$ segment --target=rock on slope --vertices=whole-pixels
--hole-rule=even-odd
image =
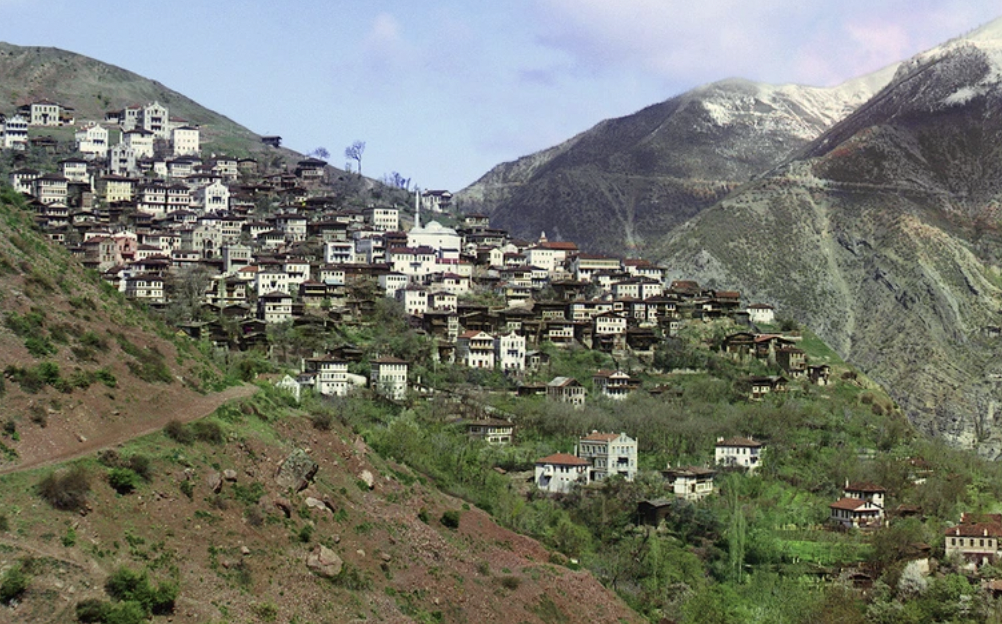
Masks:
[[[509,229],[517,236],[534,237],[544,230],[551,239],[573,239],[588,249],[621,254],[628,250],[638,251],[715,202],[739,184],[775,166],[861,104],[890,79],[893,67],[833,88],[818,88],[793,85],[774,86],[733,79],[710,84],[621,118],[606,121],[560,145],[497,167],[458,195],[467,209],[487,211],[495,224]]]
[[[944,435],[959,444],[979,447],[987,456],[998,456],[1002,443],[996,427],[1002,365],[999,361],[1002,287],[999,203],[1002,184],[1002,29],[1001,21],[905,62],[887,87],[803,150],[801,156],[705,212],[664,241],[663,255],[678,273],[743,289],[745,296],[777,303],[785,314],[804,319],[845,357],[877,379],[924,430]]]

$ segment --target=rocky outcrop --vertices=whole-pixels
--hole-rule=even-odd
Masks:
[[[303,449],[296,449],[281,464],[275,477],[276,482],[279,487],[299,492],[307,487],[318,471],[319,466]]]
[[[332,550],[323,545],[319,545],[308,555],[306,565],[311,571],[320,576],[327,578],[336,578],[340,573],[343,567],[343,560]]]

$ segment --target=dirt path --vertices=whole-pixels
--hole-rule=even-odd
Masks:
[[[171,405],[171,410],[155,409],[146,417],[126,418],[121,422],[101,427],[91,437],[81,434],[77,423],[68,422],[58,423],[27,436],[18,447],[20,457],[18,463],[0,467],[0,475],[28,470],[74,459],[159,431],[171,420],[190,422],[210,415],[219,407],[228,401],[251,396],[257,392],[257,386],[246,384],[208,395],[199,395],[181,400]]]

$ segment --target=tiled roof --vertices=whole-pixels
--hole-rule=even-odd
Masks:
[[[590,462],[584,459],[565,453],[557,453],[537,460],[535,464],[548,464],[574,466],[586,466],[590,465]]]

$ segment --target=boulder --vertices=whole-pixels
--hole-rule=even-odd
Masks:
[[[286,518],[290,518],[292,513],[292,506],[291,502],[284,498],[280,497],[276,497],[273,501],[274,506],[278,508],[282,512]]]
[[[226,481],[233,482],[237,481],[237,472],[231,469],[223,470],[223,477]]]
[[[213,471],[206,476],[206,483],[210,490],[214,493],[219,493],[221,490],[223,481],[221,476],[219,472]]]
[[[368,470],[363,470],[359,476],[359,479],[363,481],[367,485],[370,490],[374,488],[375,480],[373,474]]]
[[[317,575],[328,578],[336,578],[340,573],[343,566],[343,561],[334,551],[324,546],[319,545],[307,556],[307,567]]]
[[[282,489],[289,488],[298,493],[307,487],[319,469],[319,465],[302,449],[296,449],[281,464],[275,477],[276,482]]]
[[[304,500],[306,505],[311,508],[315,508],[320,510],[327,511],[328,508],[322,500],[312,497],[308,497]]]

